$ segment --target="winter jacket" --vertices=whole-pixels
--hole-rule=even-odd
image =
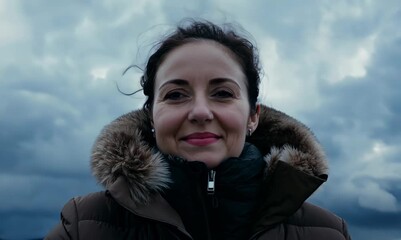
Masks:
[[[93,173],[106,190],[71,199],[64,207],[61,213],[61,223],[49,233],[46,239],[212,239],[213,233],[212,227],[206,225],[203,236],[190,234],[178,210],[166,195],[172,183],[171,167],[163,154],[156,150],[155,141],[150,128],[150,119],[144,110],[138,110],[120,117],[104,128],[93,147],[91,166]],[[243,239],[318,240],[316,239],[337,240],[351,239],[343,219],[324,209],[305,202],[318,187],[327,180],[328,168],[326,159],[321,147],[310,130],[298,121],[281,112],[262,105],[258,128],[246,141],[256,147],[262,156],[264,162],[260,184],[261,192],[255,200],[256,205],[249,223],[249,234]],[[231,211],[237,211],[234,206]],[[205,215],[209,214],[206,209]]]

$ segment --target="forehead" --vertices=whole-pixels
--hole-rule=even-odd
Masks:
[[[190,42],[176,48],[166,55],[156,74],[156,86],[158,82],[175,78],[179,78],[183,79],[200,77],[205,78],[230,78],[234,80],[239,81],[246,85],[245,75],[244,74],[240,63],[233,52],[224,46],[212,40],[197,40]]]

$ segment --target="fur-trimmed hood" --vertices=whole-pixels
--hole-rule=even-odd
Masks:
[[[156,193],[166,188],[170,181],[168,167],[161,153],[154,150],[155,142],[150,127],[150,119],[144,110],[137,110],[124,115],[118,118],[104,128],[93,146],[91,163],[93,174],[101,184],[108,188],[120,177],[123,176],[128,185],[133,201],[137,203],[146,203]],[[281,112],[262,105],[260,115],[259,124],[252,136],[247,138],[247,142],[254,144],[262,153],[267,163],[266,177],[276,170],[277,163],[282,162],[310,176],[325,180],[327,176],[328,167],[324,153],[313,134],[306,126],[296,120]]]

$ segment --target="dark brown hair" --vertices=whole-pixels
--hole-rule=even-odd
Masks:
[[[197,21],[193,20],[180,23],[176,30],[156,45],[155,51],[149,58],[146,64],[145,70],[140,82],[143,89],[144,94],[147,98],[143,108],[151,112],[154,99],[154,87],[156,74],[166,55],[176,48],[190,42],[201,40],[212,40],[224,46],[232,52],[239,62],[247,79],[248,96],[250,105],[251,112],[254,113],[256,109],[256,104],[259,93],[260,74],[259,58],[257,48],[249,40],[244,37],[240,36],[232,25],[227,25],[219,26],[208,21]]]

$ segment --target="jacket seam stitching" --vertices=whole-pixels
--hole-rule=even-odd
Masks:
[[[285,224],[288,225],[289,225],[297,227],[305,227],[316,228],[320,228],[331,229],[339,232],[342,233],[339,229],[328,226],[321,226],[305,225],[300,225],[288,223]]]

